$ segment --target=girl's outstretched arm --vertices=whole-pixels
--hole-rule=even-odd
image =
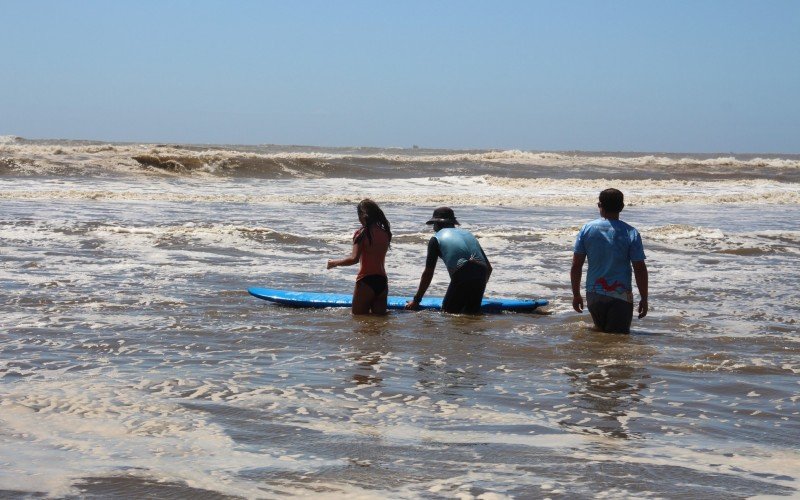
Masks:
[[[327,265],[327,269],[330,269],[334,267],[345,266],[350,266],[355,264],[359,262],[360,258],[360,245],[356,243],[357,244],[353,244],[351,255],[345,258],[337,260],[333,259],[328,260]]]

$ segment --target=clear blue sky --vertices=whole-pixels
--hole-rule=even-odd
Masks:
[[[504,149],[708,152],[800,152],[800,0],[462,1],[222,1],[191,0],[81,1],[0,0],[0,133],[27,137],[159,142],[262,143],[338,146],[409,146]]]

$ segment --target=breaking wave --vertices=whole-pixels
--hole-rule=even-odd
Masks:
[[[713,178],[767,178],[788,181],[800,181],[800,155],[782,155],[771,157],[750,155],[732,156],[569,152],[536,152],[515,150],[463,151],[406,149],[285,147],[281,146],[220,146],[86,143],[77,141],[30,141],[12,136],[1,136],[0,141],[0,173],[23,175],[119,175],[212,176],[270,178],[391,178],[433,175],[486,175],[521,178],[576,176],[586,178],[602,175],[625,179],[658,178],[698,179]]]
[[[19,137],[11,135],[0,135],[0,145],[7,144],[11,144],[17,142],[19,139]]]

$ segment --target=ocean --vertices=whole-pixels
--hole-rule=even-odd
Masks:
[[[800,155],[775,155],[556,152],[111,143],[5,137],[0,142],[0,497],[344,498],[732,498],[800,495]],[[495,269],[486,291],[489,296],[548,299],[551,304],[538,313],[466,316],[400,311],[381,317],[352,317],[348,309],[292,310],[247,295],[248,286],[350,293],[358,267],[325,269],[325,260],[349,255],[358,201],[368,197],[382,205],[395,235],[387,259],[390,294],[412,296],[417,288],[431,231],[424,223],[438,205],[452,205],[464,228],[476,233]],[[624,191],[627,205],[620,218],[641,230],[650,274],[650,314],[634,321],[630,336],[594,332],[589,315],[572,312],[569,272],[575,235],[582,224],[597,217],[597,193],[608,186]],[[440,264],[428,295],[443,295],[449,279]]]

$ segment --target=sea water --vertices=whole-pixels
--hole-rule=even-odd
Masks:
[[[687,155],[254,146],[160,145],[28,140],[7,136],[0,141],[0,487],[2,496],[193,497],[504,498],[672,497],[729,498],[800,493],[800,157],[788,155]],[[393,239],[387,260],[390,294],[413,296],[423,269],[430,228],[424,224],[436,206],[452,205],[463,227],[475,233],[495,268],[486,295],[550,300],[542,313],[464,316],[425,312],[394,312],[384,317],[353,318],[348,309],[291,309],[258,300],[244,291],[251,286],[348,293],[358,268],[324,269],[325,259],[348,256],[357,222],[355,204],[367,196],[380,203],[392,225]],[[627,336],[594,332],[589,315],[572,312],[569,272],[575,235],[582,224],[597,217],[597,192],[615,186],[627,195],[622,219],[641,230],[650,272],[650,312]],[[449,279],[440,264],[428,295],[443,295]]]

